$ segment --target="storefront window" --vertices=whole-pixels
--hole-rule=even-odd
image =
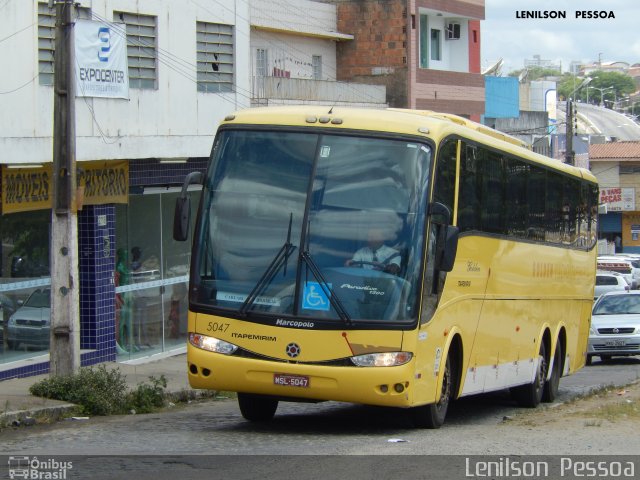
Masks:
[[[7,363],[46,354],[49,348],[50,316],[50,284],[49,261],[51,214],[49,210],[41,211],[14,213],[0,216],[0,363]]]
[[[129,205],[117,205],[116,210],[116,333],[118,360],[146,356],[184,346],[186,341],[187,289],[191,242],[175,242],[172,238],[173,211],[178,192],[164,189],[140,195],[131,195]],[[197,204],[199,193],[192,193],[192,203]]]

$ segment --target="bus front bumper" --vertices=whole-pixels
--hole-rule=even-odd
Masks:
[[[322,401],[326,400],[394,407],[408,407],[413,405],[414,399],[415,377],[413,360],[403,366],[387,367],[363,367],[329,366],[289,363],[229,356],[206,351],[188,344],[187,357],[189,381],[192,388],[268,395],[292,400],[299,399],[303,401]]]

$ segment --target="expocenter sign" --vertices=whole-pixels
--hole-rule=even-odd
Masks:
[[[129,87],[127,63],[127,55],[125,27],[117,24],[107,23],[85,20],[77,20],[75,26],[76,86],[76,97],[88,97],[129,98]]]

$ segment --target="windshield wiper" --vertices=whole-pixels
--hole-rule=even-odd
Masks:
[[[348,325],[352,325],[353,323],[348,313],[342,304],[337,295],[325,279],[320,270],[308,251],[306,250],[301,253],[301,257],[322,289],[325,295],[343,322]]]
[[[245,315],[248,309],[252,307],[257,298],[272,281],[279,270],[284,265],[283,275],[286,276],[288,259],[296,248],[291,242],[292,218],[292,212],[290,216],[286,242],[281,247],[267,268],[249,294],[239,309],[239,313]]]

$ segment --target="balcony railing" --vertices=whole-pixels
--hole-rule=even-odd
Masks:
[[[386,106],[386,87],[382,85],[373,85],[345,82],[302,79],[294,79],[283,77],[254,77],[252,85],[252,103],[262,105],[290,103],[323,103],[380,106]]]

